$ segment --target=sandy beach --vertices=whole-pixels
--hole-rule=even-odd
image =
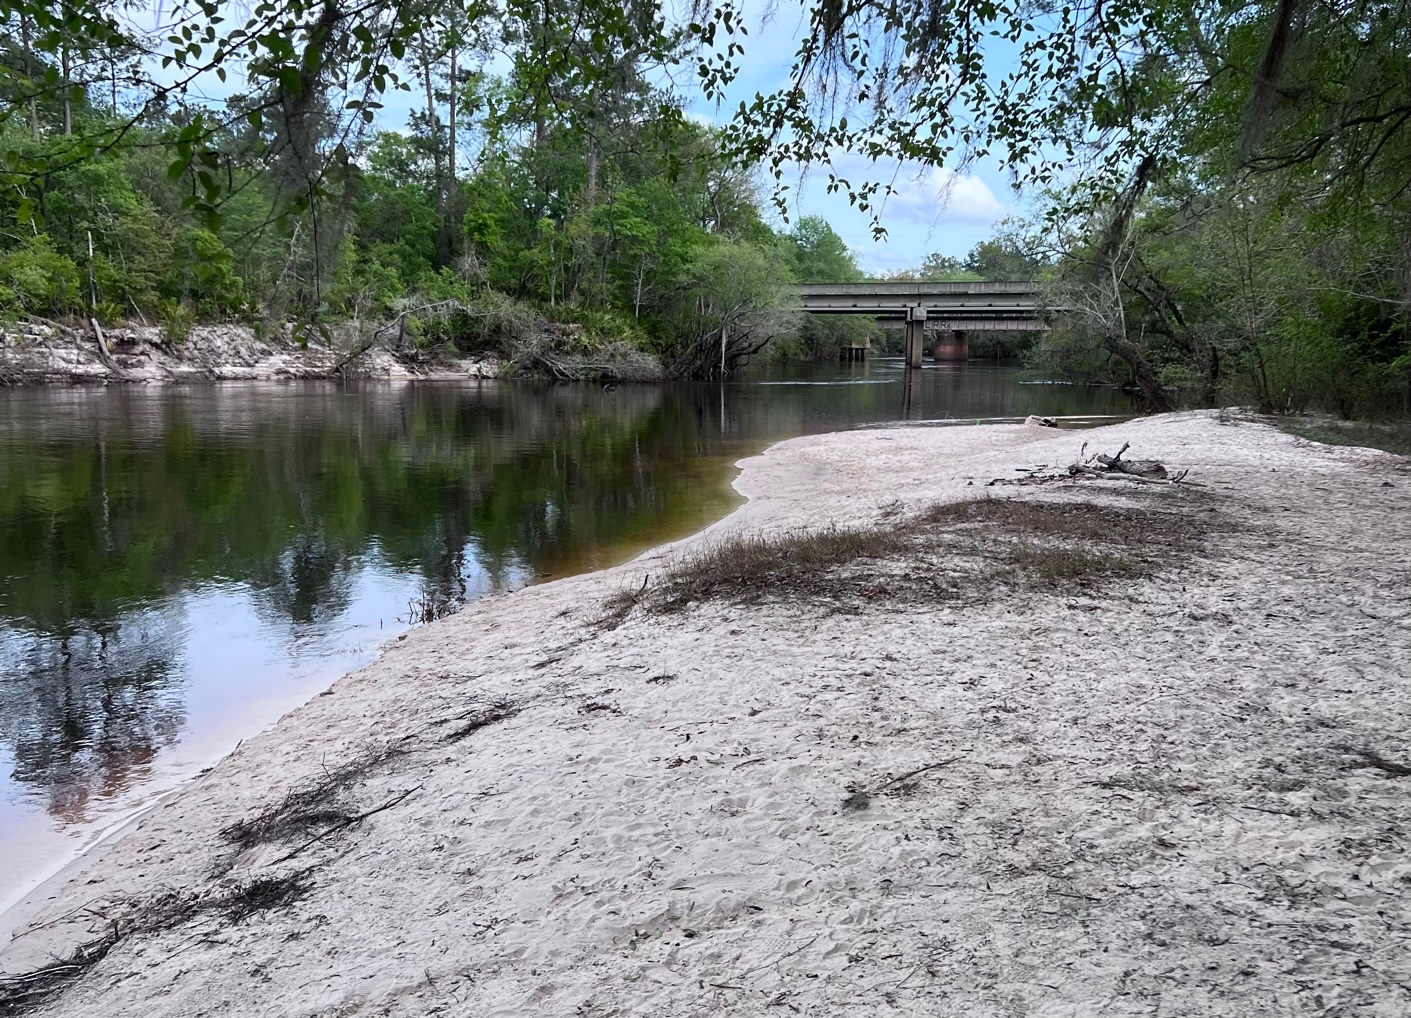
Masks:
[[[413,631],[187,785],[35,903],[0,952],[10,1014],[88,1016],[779,1015],[1099,1016],[1404,1015],[1411,1012],[1411,462],[1376,451],[1315,445],[1239,415],[1178,413],[1078,433],[1023,425],[869,430],[793,439],[744,462],[735,486],[749,503],[705,532],[617,568],[496,595]],[[703,598],[668,612],[651,610],[651,591],[692,555],[741,535],[912,526],[931,506],[985,498],[1055,506],[1141,527],[1146,568],[1086,579],[1038,581],[1015,565],[957,575],[904,556],[854,565],[832,592]],[[1065,475],[1083,447],[1160,460],[1195,484],[1144,484]],[[941,523],[981,562],[1000,531]]]

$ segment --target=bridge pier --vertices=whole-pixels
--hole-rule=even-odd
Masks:
[[[964,331],[947,329],[939,331],[932,352],[933,360],[937,362],[963,362],[968,360],[968,337]]]
[[[906,369],[921,368],[923,363],[925,335],[926,309],[919,307],[908,308],[907,314],[904,351]]]

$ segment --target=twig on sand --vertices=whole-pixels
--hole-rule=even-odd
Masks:
[[[1302,811],[1288,810],[1243,803],[1236,804],[1243,808],[1268,814],[1295,817],[1303,817]]]
[[[818,940],[822,934],[818,934],[799,947],[767,962],[746,970],[740,974],[740,978],[773,966],[784,960],[800,953],[805,950]]]
[[[894,989],[899,989],[921,968],[924,963],[917,963],[907,974],[906,976],[895,985]],[[1057,426],[1055,425],[1045,425],[1048,426]]]
[[[1073,892],[1067,892],[1050,888],[1049,893],[1059,896],[1099,903],[1103,900],[1100,898],[1085,894]]]
[[[925,772],[943,767],[960,760],[960,755],[945,760],[926,765],[883,782],[873,788],[857,790],[844,799],[843,804],[844,809],[857,810],[867,809],[871,796],[879,793],[888,788]]]
[[[1176,697],[1190,695],[1198,690],[1179,690],[1157,694],[1135,704],[1130,709],[1135,709],[1163,698]]]
[[[1394,776],[1402,777],[1411,776],[1411,766],[1384,757],[1375,750],[1363,748],[1342,747],[1345,752],[1362,758],[1365,762],[1362,766],[1376,768]]]
[[[959,755],[951,758],[924,766],[905,773],[897,777],[888,780],[875,788],[873,792],[879,792],[884,789],[931,770],[946,766],[959,760]]]
[[[423,789],[422,784],[408,790],[380,805],[359,815],[340,822],[315,836],[280,858],[275,863],[279,864],[288,861],[316,843],[332,834],[349,827],[385,810],[389,809],[399,804],[416,791]]]

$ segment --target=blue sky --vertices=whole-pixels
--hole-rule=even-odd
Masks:
[[[875,164],[846,152],[833,156],[834,171],[857,184],[866,179],[890,182],[897,193],[888,198],[878,217],[888,236],[881,242],[873,241],[871,214],[851,207],[846,195],[826,193],[827,169],[785,177],[793,195],[791,216],[815,214],[825,217],[853,250],[865,270],[880,272],[918,265],[930,251],[961,257],[979,242],[991,238],[997,221],[1022,210],[1002,166],[994,162],[972,167],[963,174],[905,163]],[[801,36],[807,24],[804,6],[796,0],[747,0],[742,4],[748,28],[740,74],[719,108],[707,101],[694,86],[693,76],[683,74],[679,80],[691,114],[701,121],[725,125],[739,103],[784,87]]]

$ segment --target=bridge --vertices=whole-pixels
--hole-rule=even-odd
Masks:
[[[894,319],[906,329],[905,354],[907,367],[920,367],[926,342],[930,338],[935,361],[962,361],[968,358],[967,331],[1035,331],[1047,329],[1037,302],[1036,285],[1029,281],[984,280],[949,282],[880,282],[829,284],[800,284],[799,289],[802,311],[815,314],[858,314],[883,320]],[[845,357],[853,360],[865,355],[865,348],[845,351]]]

